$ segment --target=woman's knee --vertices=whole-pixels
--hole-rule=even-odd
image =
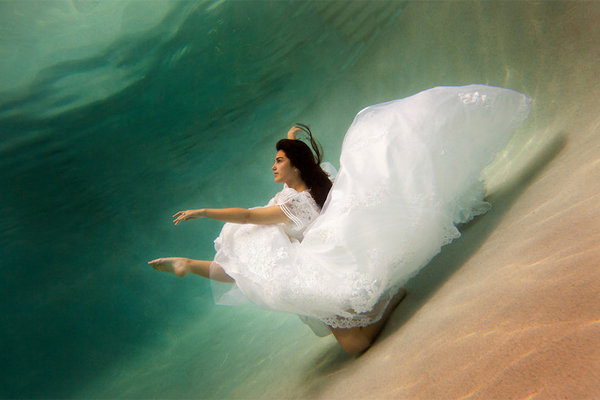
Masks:
[[[236,281],[230,276],[229,276],[221,266],[214,262],[212,262],[209,267],[210,271],[210,279],[221,282],[229,283],[233,283]]]
[[[359,328],[352,328],[350,329],[341,331],[336,329],[337,333],[334,330],[334,335],[336,339],[344,351],[350,354],[355,355],[360,354],[370,347],[371,343],[372,344],[368,337],[361,332]]]

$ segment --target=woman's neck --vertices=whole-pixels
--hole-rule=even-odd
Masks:
[[[302,179],[297,179],[299,180],[290,181],[286,182],[287,186],[295,190],[300,193],[301,192],[307,190],[308,188],[306,184]]]

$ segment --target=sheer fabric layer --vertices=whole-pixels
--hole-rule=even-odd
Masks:
[[[486,190],[479,180],[481,171],[506,144],[514,129],[526,119],[530,108],[530,98],[516,91],[482,85],[472,85],[461,87],[436,87],[407,98],[367,107],[357,114],[345,137],[340,161],[341,167],[321,214],[308,193],[292,193],[293,189],[285,188],[269,204],[279,204],[291,220],[287,225],[263,226],[226,224],[215,244],[217,255],[215,259],[236,282],[234,288],[221,301],[230,304],[243,299],[268,309],[299,314],[307,321],[318,321],[329,326],[345,328],[369,325],[379,320],[392,295],[448,243],[461,235],[455,225],[487,211],[490,206],[482,200]]]

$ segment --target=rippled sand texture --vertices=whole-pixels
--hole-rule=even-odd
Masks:
[[[519,80],[535,99],[535,111],[498,164],[489,171],[493,210],[464,229],[463,237],[443,251],[409,286],[410,295],[398,308],[377,344],[356,361],[330,361],[322,372],[329,374],[309,395],[315,398],[496,399],[600,398],[600,127],[599,102],[600,3],[560,3],[560,13],[548,13],[541,4],[526,8],[530,12],[523,14],[511,13],[508,4],[462,4],[466,24],[479,21],[473,41],[499,31],[506,48],[491,47],[490,51],[505,51],[507,84]],[[427,11],[431,17],[419,31],[430,31],[432,40],[459,27],[456,5],[411,3],[402,17],[408,20]],[[447,26],[438,26],[434,22],[444,20],[443,13],[448,13]],[[421,55],[407,51],[408,60]],[[510,76],[513,71],[520,71],[520,77]],[[433,45],[432,52],[444,52]],[[439,68],[453,68],[451,62]],[[479,68],[487,68],[485,59]],[[511,29],[499,30],[503,24]]]

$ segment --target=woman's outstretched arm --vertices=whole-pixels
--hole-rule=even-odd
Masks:
[[[181,211],[177,213],[173,216],[175,225],[179,224],[183,220],[206,218],[217,220],[224,222],[243,224],[247,224],[266,225],[287,222],[289,219],[284,213],[278,205],[252,209],[237,208],[217,209],[201,209]]]

